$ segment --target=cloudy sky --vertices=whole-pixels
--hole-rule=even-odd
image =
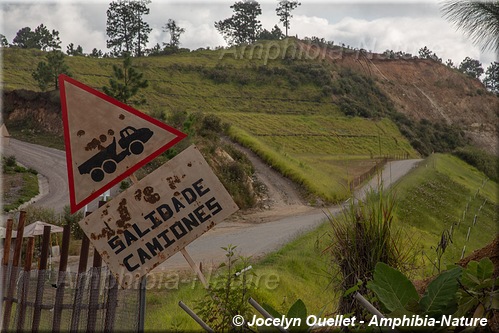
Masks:
[[[473,45],[464,35],[442,17],[439,9],[441,2],[434,0],[417,1],[413,0],[393,0],[386,2],[363,0],[358,2],[332,0],[326,1],[312,0],[314,1],[301,0],[302,5],[294,11],[289,33],[300,38],[314,36],[322,37],[337,44],[344,44],[378,52],[388,49],[416,54],[421,47],[427,46],[445,61],[450,58],[457,65],[467,56],[481,61],[484,68],[497,59],[493,52],[481,52],[479,47]],[[33,29],[43,22],[49,29],[59,30],[64,52],[68,43],[80,44],[86,53],[96,48],[106,52],[106,12],[110,1],[95,0],[79,1],[64,0],[54,1],[12,1],[0,0],[0,31],[11,42],[19,29],[27,26]],[[150,14],[144,18],[153,30],[149,37],[149,47],[169,40],[167,33],[162,31],[162,26],[171,18],[187,31],[181,37],[181,46],[193,49],[200,47],[226,45],[224,40],[214,27],[214,22],[232,16],[232,11],[229,7],[235,0],[202,1],[153,0],[149,6]],[[260,19],[264,28],[269,30],[279,22],[275,12],[277,0],[271,1],[261,1],[262,13]]]

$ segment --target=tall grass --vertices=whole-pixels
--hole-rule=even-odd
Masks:
[[[333,270],[337,272],[332,278],[332,283],[343,292],[344,296],[340,298],[337,313],[356,315],[358,317],[362,315],[362,309],[347,296],[352,290],[357,290],[362,294],[367,294],[366,282],[372,279],[375,267],[378,262],[382,262],[403,271],[407,270],[412,262],[412,255],[411,246],[402,245],[402,234],[393,227],[396,199],[393,192],[384,192],[381,186],[379,191],[370,190],[364,202],[352,202],[338,217],[328,214],[331,228],[331,245],[325,250],[330,253]]]

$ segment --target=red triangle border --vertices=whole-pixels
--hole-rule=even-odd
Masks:
[[[172,127],[113,98],[82,83],[66,75],[62,74],[58,77],[59,83],[64,133],[69,189],[71,213],[74,213],[129,176],[161,154],[188,136],[186,134]],[[69,124],[68,115],[66,94],[64,82],[67,82],[116,106],[159,127],[176,135],[176,137],[136,164],[104,186],[97,191],[93,192],[90,196],[77,203],[75,196],[75,185],[73,177],[73,164],[70,141]]]

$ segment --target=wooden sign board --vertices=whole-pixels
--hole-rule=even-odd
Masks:
[[[237,210],[237,206],[196,147],[192,146],[135,184],[84,219],[79,224],[116,277],[120,285],[124,288],[131,286],[140,278]]]
[[[185,134],[135,109],[112,98],[65,75],[60,75],[59,79],[65,138],[71,212],[75,212],[124,179],[157,156],[184,138]]]

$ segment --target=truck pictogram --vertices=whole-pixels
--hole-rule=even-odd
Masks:
[[[134,127],[128,126],[120,131],[120,139],[118,140],[118,144],[123,150],[117,154],[116,136],[113,138],[113,142],[90,158],[79,166],[78,169],[81,175],[89,173],[93,181],[98,182],[102,181],[106,173],[110,174],[115,172],[117,168],[117,164],[124,160],[128,156],[132,154],[137,155],[141,154],[144,150],[144,144],[152,137],[153,133],[150,129],[146,128],[135,129]]]

